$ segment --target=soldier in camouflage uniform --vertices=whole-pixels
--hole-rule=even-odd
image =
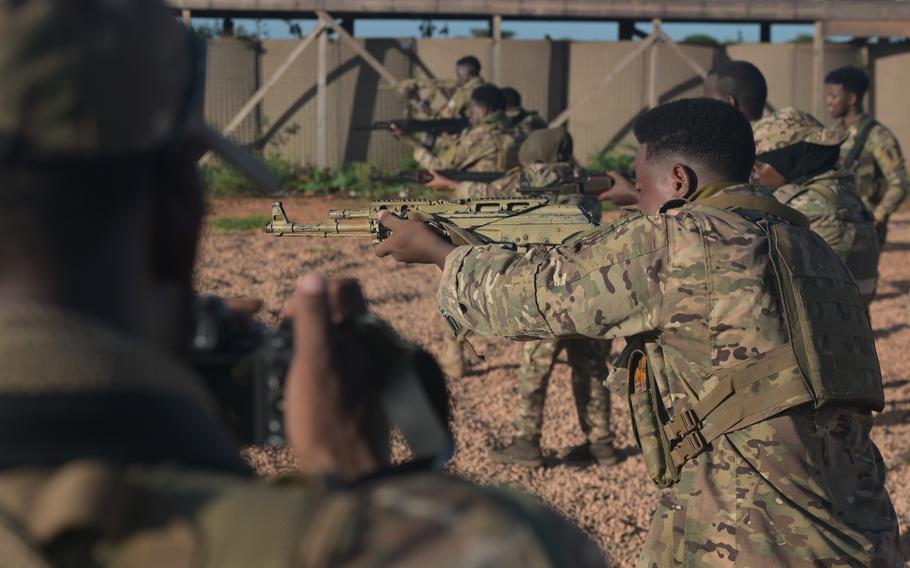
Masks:
[[[478,87],[487,83],[480,75],[481,65],[477,57],[468,55],[458,60],[455,67],[456,80],[424,79],[411,79],[400,82],[398,87],[399,91],[415,108],[417,113],[416,117],[430,119],[467,117],[472,92]]]
[[[879,248],[873,218],[855,192],[855,177],[847,171],[835,169],[844,137],[843,133],[825,130],[812,116],[791,107],[780,110],[753,123],[757,158],[754,174],[756,181],[772,190],[779,201],[800,211],[809,218],[812,230],[819,234],[846,263],[856,279],[860,289],[867,302],[871,302],[876,288]]]
[[[485,85],[478,88],[473,92],[469,109],[470,126],[460,135],[453,145],[446,148],[439,154],[435,154],[414,141],[408,134],[393,127],[393,132],[401,139],[415,148],[414,157],[423,168],[430,170],[447,169],[451,170],[485,172],[505,171],[517,164],[517,149],[515,140],[503,116],[504,102],[501,91],[497,87],[490,85]]]
[[[554,249],[513,250],[495,245],[452,247],[424,225],[383,213],[380,221],[394,232],[375,252],[408,262],[431,262],[444,269],[437,297],[444,312],[456,325],[484,334],[512,337],[627,337],[623,368],[610,378],[612,385],[627,394],[636,434],[649,474],[658,485],[674,487],[657,508],[639,565],[648,568],[676,566],[901,566],[897,519],[885,487],[885,464],[870,437],[873,411],[884,407],[884,393],[867,309],[846,267],[809,227],[804,215],[776,201],[766,188],[748,183],[755,156],[751,127],[743,114],[730,105],[707,99],[690,99],[664,104],[641,115],[634,130],[641,145],[636,160],[636,183],[641,193],[640,210],[627,210],[620,220]]]
[[[606,359],[610,351],[610,342],[587,339],[558,340],[549,339],[525,342],[520,372],[519,399],[519,412],[513,424],[518,434],[506,447],[496,449],[490,454],[495,461],[533,466],[542,465],[540,443],[544,405],[549,379],[558,356],[564,349],[572,372],[572,387],[581,428],[589,442],[569,452],[568,459],[587,461],[595,460],[602,465],[616,464],[617,457],[612,444],[613,436],[610,430],[610,395],[601,383],[606,376]],[[572,138],[564,128],[535,130],[519,149],[520,168],[513,169],[507,176],[489,184],[474,182],[452,182],[457,198],[509,197],[517,195],[522,179],[532,187],[546,187],[565,177],[580,176],[585,173],[574,160]],[[558,202],[579,204],[599,220],[601,215],[601,204],[593,195],[577,196],[563,195],[558,197]]]
[[[501,90],[492,85],[484,85],[474,90],[469,108],[470,126],[450,145],[443,148],[438,155],[417,143],[404,132],[393,129],[400,138],[414,147],[414,158],[424,168],[430,170],[458,170],[484,172],[506,171],[517,165],[517,143],[508,124],[503,115],[505,104]],[[461,377],[465,371],[465,362],[462,346],[447,336],[440,359],[444,372],[452,378]],[[451,181],[434,174],[434,179],[426,185],[437,190],[447,186]]]
[[[846,133],[846,140],[841,147],[842,167],[856,173],[858,191],[869,210],[873,213],[881,245],[885,241],[888,219],[899,207],[910,192],[910,180],[898,141],[889,129],[878,123],[863,111],[863,98],[868,88],[868,79],[862,70],[851,67],[844,67],[830,72],[825,79],[826,102],[831,116],[840,119],[838,129]]]
[[[511,123],[517,134],[520,138],[525,139],[534,131],[544,129],[548,126],[545,120],[539,115],[537,111],[528,111],[522,107],[522,99],[520,93],[515,89],[511,87],[505,87],[502,90],[506,100],[506,105],[505,114]]]
[[[525,497],[480,488],[413,463],[400,470],[385,469],[389,429],[377,413],[373,356],[349,357],[361,347],[336,322],[364,308],[356,289],[335,289],[314,274],[301,279],[285,313],[295,324],[293,359],[287,385],[287,432],[306,478],[270,486],[253,478],[216,417],[210,397],[178,355],[192,294],[194,254],[203,217],[203,189],[196,171],[197,152],[210,148],[275,191],[267,169],[205,127],[201,113],[201,51],[160,0],[95,1],[23,0],[0,3],[0,86],[0,350],[4,372],[0,373],[0,556],[2,565],[29,568],[56,566],[209,566],[218,568],[316,566],[527,566],[604,565],[599,551],[562,518]],[[445,386],[438,374],[423,385],[438,423],[445,425]]]

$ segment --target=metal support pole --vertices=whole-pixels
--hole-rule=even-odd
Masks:
[[[649,91],[648,102],[649,108],[653,108],[657,106],[659,102],[658,77],[659,54],[658,47],[661,41],[654,41],[649,48],[649,78],[648,85]],[[661,21],[657,19],[652,20],[652,35],[659,38],[661,37]]]
[[[760,22],[760,43],[771,43],[771,22]]]
[[[502,16],[494,15],[491,21],[491,36],[492,40],[491,49],[492,71],[492,80],[494,84],[501,85],[502,77],[501,55],[502,29]]]
[[[813,43],[812,86],[811,91],[812,95],[811,112],[815,117],[819,117],[823,115],[824,106],[823,95],[825,40],[825,36],[824,23],[820,21],[815,22]]]
[[[328,33],[321,33],[318,39],[317,89],[316,130],[316,158],[317,166],[325,169],[328,165],[327,146],[327,81]]]

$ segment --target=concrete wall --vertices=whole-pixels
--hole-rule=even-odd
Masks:
[[[522,93],[526,108],[537,110],[551,120],[568,105],[573,105],[593,88],[596,93],[572,115],[567,125],[575,138],[576,155],[583,163],[610,144],[632,142],[631,128],[635,118],[648,104],[651,57],[646,50],[605,88],[596,89],[605,75],[641,42],[565,42],[504,40],[502,46],[502,86],[513,86]],[[387,133],[356,129],[380,120],[405,116],[406,106],[350,48],[334,39],[328,45],[327,150],[330,165],[366,160],[393,170],[411,152]],[[299,163],[312,164],[316,162],[316,99],[317,45],[311,45],[235,133],[238,140]],[[298,40],[268,40],[257,49],[237,40],[221,39],[209,43],[206,113],[210,123],[222,127],[286,58]],[[812,111],[812,46],[807,44],[742,44],[718,48],[682,44],[680,48],[707,70],[722,58],[751,60],[763,71],[769,83],[770,103],[777,108],[791,106]],[[825,70],[867,61],[874,80],[869,104],[876,117],[896,132],[905,148],[910,146],[910,116],[904,110],[904,92],[910,83],[910,52],[905,48],[862,48],[833,44],[826,47]],[[483,75],[490,80],[491,39],[478,39],[359,40],[395,77],[423,76],[425,68],[436,77],[453,78],[455,60],[470,53],[481,59]],[[701,95],[701,77],[666,45],[659,45],[656,53],[659,101]]]

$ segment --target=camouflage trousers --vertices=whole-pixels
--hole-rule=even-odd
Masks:
[[[805,405],[721,437],[706,451],[685,465],[672,495],[665,496],[652,518],[652,527],[638,564],[645,568],[681,566],[740,567],[902,567],[897,518],[884,485],[885,465],[869,434],[872,424],[871,414],[841,407],[826,407],[817,411]]]
[[[519,399],[519,413],[513,424],[519,436],[539,444],[543,420],[543,409],[549,380],[558,355],[564,348],[572,371],[572,387],[581,428],[590,443],[612,442],[613,436],[610,430],[610,403],[609,392],[602,383],[607,374],[606,359],[610,350],[610,341],[587,339],[558,340],[547,339],[526,342],[520,372]]]

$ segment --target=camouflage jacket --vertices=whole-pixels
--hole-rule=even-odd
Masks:
[[[456,85],[454,93],[447,99],[444,105],[437,113],[437,118],[454,118],[467,116],[467,111],[473,91],[477,88],[487,83],[481,76],[472,78],[460,86]]]
[[[212,406],[192,375],[175,361],[85,318],[47,307],[23,306],[0,311],[0,349],[5,367],[0,382],[0,406],[23,409],[19,413],[4,412],[6,431],[17,434],[4,439],[0,470],[0,544],[4,565],[31,568],[54,566],[207,566],[215,567],[368,566],[564,566],[605,566],[602,552],[566,521],[527,496],[477,486],[441,473],[421,470],[393,472],[333,490],[318,480],[291,479],[272,485],[253,478],[215,422]],[[41,433],[29,438],[20,435],[32,431]]]
[[[778,307],[761,283],[771,279],[763,234],[754,224],[735,214],[698,207],[698,201],[650,217],[639,210],[625,209],[623,217],[574,243],[547,251],[535,249],[522,253],[498,247],[458,247],[447,259],[438,298],[442,308],[467,327],[483,334],[526,337],[579,336],[606,338],[659,334],[659,341],[651,342],[652,360],[664,362],[656,372],[668,408],[692,395],[700,397],[707,391],[702,379],[715,368],[730,365],[752,354],[764,352],[787,341]],[[766,189],[757,186],[738,186],[724,191],[768,194]],[[496,292],[503,287],[510,291],[504,296]]]
[[[517,147],[515,139],[504,122],[501,114],[495,112],[482,123],[467,129],[450,145],[445,148],[437,155],[420,146],[415,147],[414,158],[424,169],[442,169],[485,172],[505,171],[517,165]]]
[[[520,133],[522,138],[526,138],[532,131],[547,128],[547,122],[535,111],[527,111],[522,108],[509,109],[504,112],[508,120],[511,121],[513,128]]]
[[[642,344],[662,404],[673,417],[712,391],[714,373],[788,343],[788,334],[775,289],[768,289],[775,276],[768,254],[768,238],[760,227],[737,213],[699,204],[707,195],[697,191],[692,200],[654,215],[627,209],[623,218],[573,242],[551,249],[510,250],[499,246],[459,247],[448,255],[437,298],[444,313],[458,324],[483,334],[523,338],[555,337],[634,338]],[[833,566],[846,557],[857,565],[894,565],[900,556],[896,518],[884,485],[884,464],[869,437],[870,414],[841,408],[836,416],[816,415],[810,406],[793,406],[785,399],[778,408],[767,408],[733,431],[721,435],[708,450],[683,465],[672,501],[657,511],[640,566],[798,566],[810,559]],[[825,450],[851,457],[849,463],[829,460],[816,449],[816,433],[836,446]],[[722,189],[720,194],[770,195],[767,189],[742,184]],[[843,428],[844,436],[825,434],[828,428]],[[805,243],[821,243],[802,230]]]
[[[866,205],[878,220],[885,219],[896,211],[910,191],[910,180],[898,141],[891,131],[879,123],[871,129],[863,149],[853,167],[857,176],[857,189]],[[845,158],[851,151],[854,146],[857,135],[872,118],[864,114],[857,123],[847,128],[848,137],[841,147],[841,159]]]
[[[821,236],[847,264],[859,284],[861,292],[866,296],[873,294],[876,289],[879,248],[872,215],[855,193],[855,177],[848,172],[841,170],[822,173],[800,185],[785,185],[774,191],[775,198],[800,211],[810,219],[811,229]]]
[[[554,184],[560,179],[565,177],[580,176],[584,174],[584,170],[574,163],[563,162],[550,164],[536,163],[510,170],[507,176],[490,183],[472,182],[460,182],[454,196],[459,199],[493,197],[510,197],[519,195],[519,189],[523,179],[532,187],[544,187]],[[596,197],[589,195],[585,196],[561,195],[557,197],[557,203],[566,203],[579,204],[599,219],[601,214],[601,206]]]

